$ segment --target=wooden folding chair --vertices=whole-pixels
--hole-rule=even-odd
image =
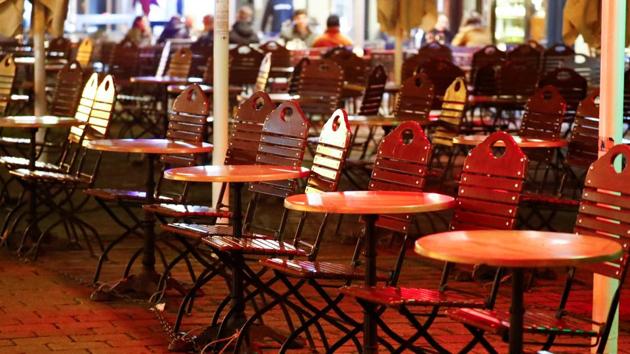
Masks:
[[[429,123],[429,116],[435,94],[434,86],[425,73],[418,73],[403,81],[394,112],[394,116],[399,120],[412,120],[424,125]]]
[[[542,64],[541,77],[545,76],[549,73],[559,68],[563,67],[564,62],[566,58],[575,56],[574,50],[570,47],[563,44],[554,44],[554,45],[544,50],[542,60]]]
[[[308,115],[310,120],[314,121],[315,117],[329,117],[340,105],[341,94],[343,85],[343,69],[338,64],[331,60],[327,59],[310,62],[301,68],[297,93],[300,96],[299,101],[303,111]]]
[[[520,193],[522,189],[527,166],[527,159],[512,138],[504,132],[497,132],[473,149],[466,159],[460,180],[455,211],[450,227],[451,230],[499,229],[505,230],[512,229],[515,225]],[[502,272],[500,268],[496,271],[491,291],[486,295],[474,293],[449,285],[449,277],[454,264],[446,263],[437,289],[397,287],[393,284],[371,288],[355,286],[342,288],[341,293],[354,297],[364,307],[379,305],[381,312],[388,308],[395,309],[406,318],[416,331],[413,335],[403,339],[396,330],[389,326],[382,315],[377,318],[378,326],[399,346],[394,352],[410,351],[423,352],[423,349],[415,344],[421,337],[439,352],[448,352],[429,333],[430,327],[442,309],[452,307],[475,308],[493,308]],[[468,352],[480,341],[485,347],[489,345],[481,336],[473,339],[462,352]],[[507,146],[500,156],[495,155],[492,148],[499,140]],[[416,308],[422,308],[427,311],[417,312]]]
[[[564,288],[560,295],[559,305],[555,309],[525,308],[523,333],[535,338],[525,341],[529,344],[541,345],[543,350],[549,351],[552,347],[562,348],[567,347],[577,348],[581,351],[588,351],[588,347],[595,347],[595,353],[604,353],[608,339],[619,305],[622,289],[628,270],[629,256],[628,247],[630,224],[630,214],[628,200],[630,193],[630,185],[627,181],[630,176],[630,169],[626,166],[630,158],[630,147],[626,145],[616,145],[591,165],[586,176],[586,181],[574,230],[578,234],[600,237],[613,240],[623,245],[623,255],[618,260],[569,269]],[[572,286],[575,281],[575,272],[583,268],[591,273],[602,275],[619,281],[614,293],[604,322],[595,322],[588,316],[574,313],[568,310]],[[509,329],[509,311],[478,309],[459,309],[448,312],[450,317],[465,324],[467,328],[477,336],[481,336],[485,333],[497,334],[507,341]],[[615,160],[620,156],[627,162],[621,165],[622,169],[618,172]],[[497,353],[491,348],[487,348],[489,352]],[[542,336],[541,340],[534,339]],[[566,337],[566,341],[559,340]]]
[[[83,70],[89,70],[92,56],[93,52],[93,42],[88,36],[80,41],[77,50],[76,54],[75,59],[80,65]]]
[[[434,99],[432,107],[434,109],[438,109],[441,107],[444,94],[453,81],[459,77],[464,77],[465,75],[461,69],[451,62],[443,60],[431,59],[419,65],[417,69],[417,72],[425,73],[434,86]]]
[[[566,104],[565,117],[564,122],[569,126],[566,132],[567,136],[571,130],[571,126],[575,117],[578,106],[582,100],[587,96],[587,83],[586,79],[572,69],[568,68],[557,68],[549,72],[539,80],[538,87],[543,87],[549,85],[554,86],[560,93],[564,99]]]
[[[246,45],[240,45],[230,50],[230,59],[229,73],[230,85],[241,86],[251,86],[255,85],[262,61],[264,57],[264,54],[258,50]]]

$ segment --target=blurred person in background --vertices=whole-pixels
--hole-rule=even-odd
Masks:
[[[199,43],[206,46],[209,46],[213,44],[214,28],[214,19],[212,15],[205,15],[202,20],[203,24],[203,29],[198,38],[197,41]]]
[[[327,20],[327,27],[326,31],[315,39],[313,43],[313,47],[325,47],[348,46],[352,46],[352,40],[348,37],[344,35],[340,32],[340,21],[338,15],[330,15]]]
[[[492,44],[490,32],[486,26],[484,26],[480,14],[476,12],[472,12],[470,16],[464,21],[463,25],[453,39],[452,44],[454,46],[476,47],[480,47]]]
[[[286,45],[292,49],[305,49],[310,47],[313,43],[316,37],[316,33],[314,31],[309,25],[309,19],[306,10],[302,9],[297,9],[293,14],[292,21],[286,21],[283,26],[280,36],[284,41]]]
[[[152,36],[150,24],[146,16],[137,16],[134,20],[131,28],[126,34],[124,39],[129,40],[138,46],[146,46],[151,45],[152,40]]]
[[[439,14],[437,21],[433,29],[424,33],[423,38],[422,36],[421,46],[425,45],[432,42],[437,42],[444,45],[451,43],[453,36],[452,32],[449,30],[450,26],[448,17],[444,14]]]
[[[170,39],[185,39],[190,37],[189,32],[185,24],[179,16],[173,16],[166,25],[164,29],[160,35],[157,42],[159,44],[163,43]]]
[[[293,16],[293,0],[268,0],[262,18],[261,30],[266,33],[270,17],[271,19],[270,34],[275,35],[282,31],[282,27],[285,22],[290,21]]]
[[[239,8],[237,14],[237,20],[233,25],[229,35],[229,42],[241,45],[248,45],[254,43],[259,43],[259,38],[257,34],[254,30],[252,25],[253,15],[253,9],[249,6],[246,5]]]

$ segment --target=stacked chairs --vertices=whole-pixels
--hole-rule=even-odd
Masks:
[[[439,109],[442,103],[443,97],[447,89],[455,79],[466,76],[461,69],[451,62],[443,60],[431,59],[418,66],[417,71],[423,73],[425,73],[434,86],[434,94],[433,109]]]
[[[311,328],[317,329],[327,352],[333,352],[347,341],[352,340],[359,347],[358,341],[355,336],[362,325],[338,306],[345,296],[330,290],[365,278],[361,267],[363,243],[363,237],[359,237],[355,250],[348,263],[321,261],[317,253],[312,254],[304,260],[296,259],[270,258],[262,261],[263,265],[274,271],[273,281],[280,281],[287,289],[281,293],[271,293],[268,286],[260,287],[260,291],[272,295],[273,300],[250,318],[244,328],[255,321],[276,306],[288,306],[302,316],[302,325],[296,329],[290,328],[292,334],[285,341],[280,351],[284,350],[304,332],[309,339]],[[428,162],[430,158],[431,147],[419,124],[415,122],[404,122],[383,139],[380,145],[369,186],[369,190],[412,191],[423,191]],[[397,280],[402,258],[406,249],[406,240],[412,228],[414,219],[412,215],[399,215],[395,216],[380,216],[376,222],[376,227],[404,236],[396,261],[389,270],[377,273],[378,281],[395,284]],[[332,346],[328,338],[330,330],[322,331],[322,322],[326,322],[343,333],[343,337]],[[306,286],[313,288],[317,293],[317,303],[302,295]],[[245,339],[239,338],[240,343]]]
[[[569,123],[569,128],[567,134],[570,130],[570,126],[573,122],[578,106],[582,100],[586,97],[587,91],[587,81],[576,72],[569,68],[558,68],[549,72],[540,79],[538,85],[539,87],[543,87],[547,85],[552,85],[558,90],[564,99],[566,104],[565,119],[565,123]]]
[[[135,215],[134,210],[147,203],[146,191],[109,188],[91,188],[84,191],[86,194],[94,198],[100,206],[104,209],[114,222],[123,228],[124,232],[107,246],[99,261],[94,279],[95,284],[98,280],[101,268],[105,259],[114,246],[132,234],[143,236],[139,231],[142,227],[140,219]],[[174,100],[170,114],[166,137],[170,140],[186,142],[193,144],[198,144],[206,140],[206,123],[209,112],[208,107],[208,99],[198,85],[191,85]],[[167,183],[162,177],[157,182],[155,200],[161,202],[184,203],[188,197],[189,183]],[[166,168],[197,165],[205,160],[204,154],[190,154],[184,155],[179,154],[175,155],[162,155],[160,159],[163,172]],[[119,207],[132,222],[125,221],[113,207]]]
[[[555,309],[546,309],[539,306],[525,309],[523,329],[523,333],[532,337],[527,339],[528,344],[539,344],[545,352],[554,347],[563,348],[569,347],[578,348],[580,352],[587,352],[589,347],[594,347],[596,353],[603,354],[619,307],[621,292],[627,274],[629,261],[628,244],[628,233],[630,216],[627,201],[630,194],[630,186],[627,182],[630,177],[630,169],[626,166],[620,171],[615,168],[615,159],[621,157],[630,162],[630,147],[623,145],[616,145],[589,167],[585,185],[574,230],[578,234],[600,237],[616,241],[623,245],[623,255],[617,260],[569,269],[564,288],[558,296],[559,304]],[[592,321],[590,317],[570,311],[572,285],[576,282],[575,273],[581,270],[618,280],[618,284],[612,295],[610,303],[603,322]],[[509,330],[509,315],[507,311],[476,309],[460,309],[449,312],[450,317],[465,324],[478,338],[485,332],[500,335],[505,339]]]
[[[434,86],[425,73],[418,73],[403,81],[394,112],[394,116],[399,120],[411,120],[420,122],[422,124],[429,124],[429,115],[433,104],[435,93]]]
[[[459,185],[456,206],[450,229],[455,230],[495,229],[504,230],[514,229],[520,194],[523,187],[527,166],[527,159],[512,138],[504,132],[496,132],[472,150],[466,158]],[[479,294],[473,294],[449,284],[449,277],[453,269],[453,263],[445,263],[438,289],[398,287],[394,284],[369,288],[355,286],[342,288],[342,293],[355,298],[365,308],[379,306],[376,311],[380,314],[387,309],[394,309],[407,319],[416,332],[405,339],[394,329],[387,324],[384,316],[375,317],[380,329],[398,344],[398,348],[392,347],[390,351],[401,352],[405,350],[417,352],[425,352],[414,343],[422,337],[439,352],[448,352],[429,333],[430,327],[444,308],[493,308],[501,278],[502,270],[497,268],[491,289],[485,298]],[[491,348],[485,340],[475,337],[461,352],[468,352],[480,341],[487,349]],[[498,156],[493,152],[493,147],[500,140],[506,145],[502,155]],[[426,310],[420,312],[418,308]]]
[[[43,238],[60,225],[64,227],[72,244],[79,245],[79,236],[83,237],[92,255],[94,255],[89,239],[90,235],[96,239],[101,250],[103,246],[98,233],[94,228],[83,220],[79,214],[85,205],[87,198],[80,202],[72,201],[76,193],[89,188],[94,184],[101,159],[101,152],[94,152],[83,147],[83,141],[108,138],[112,113],[116,98],[115,85],[112,76],[108,75],[97,85],[98,74],[93,74],[86,85],[75,117],[86,122],[85,126],[72,127],[68,136],[68,144],[57,166],[40,165],[41,169],[16,168],[10,171],[11,175],[23,184],[36,185],[35,197],[41,205],[47,208],[46,212],[38,213],[37,220],[29,220],[30,224],[23,233],[17,253],[22,253],[36,225],[44,219],[54,215],[58,217],[56,221],[46,226],[36,238],[33,246],[29,251],[33,258],[37,257],[39,246]],[[6,217],[2,230],[4,241],[8,238],[27,215],[31,215],[27,207],[29,204],[22,200]]]
[[[302,68],[300,75],[298,91],[300,105],[305,114],[307,114],[312,121],[314,116],[324,117],[328,117],[340,106],[340,102],[343,84],[343,69],[333,61],[328,59],[323,59],[318,61],[310,62]]]
[[[562,67],[565,60],[570,57],[574,57],[575,53],[573,49],[563,44],[556,44],[546,49],[543,53],[543,60],[541,73],[541,77],[543,77],[556,69]]]
[[[88,36],[80,41],[77,50],[76,54],[75,59],[80,65],[83,70],[87,70],[90,66],[91,61],[93,52],[93,47],[94,45],[92,40]]]
[[[257,77],[264,54],[256,49],[248,46],[241,45],[231,49],[229,54],[230,58],[229,76],[231,85],[242,86],[253,86],[256,82]]]

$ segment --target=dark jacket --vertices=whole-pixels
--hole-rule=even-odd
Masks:
[[[291,21],[293,14],[293,0],[268,0],[262,19],[262,24],[261,28],[263,32],[266,31],[267,25],[271,16],[272,18],[270,32],[275,33],[279,33],[282,29],[282,24],[286,21]]]
[[[257,43],[260,41],[250,22],[237,21],[233,25],[229,35],[229,42],[242,45],[247,45],[253,43]]]

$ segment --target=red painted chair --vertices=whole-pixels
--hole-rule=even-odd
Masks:
[[[429,116],[435,95],[435,91],[434,86],[426,74],[422,73],[418,73],[403,81],[394,112],[394,116],[399,120],[412,120],[424,123],[429,122]]]
[[[630,212],[628,210],[630,190],[630,185],[627,181],[630,176],[630,169],[626,165],[630,158],[630,147],[626,145],[617,145],[610,149],[607,153],[592,164],[586,176],[586,182],[574,231],[581,234],[611,239],[623,245],[624,254],[619,260],[570,269],[564,288],[561,294],[558,307],[547,311],[539,309],[525,309],[523,334],[534,336],[543,336],[543,340],[532,339],[529,343],[542,345],[543,350],[549,350],[552,346],[561,347],[576,347],[588,352],[588,347],[596,347],[596,353],[604,353],[613,320],[618,308],[622,289],[628,269],[629,249]],[[567,310],[576,270],[581,272],[582,268],[589,272],[619,280],[618,288],[614,291],[611,303],[605,321],[601,323],[593,322],[590,318]],[[449,312],[450,317],[465,324],[473,332],[484,332],[501,335],[505,340],[509,331],[509,312],[475,309],[460,309]],[[622,156],[627,163],[621,172],[614,170],[615,158]],[[567,340],[560,341],[561,337]]]
[[[558,90],[565,101],[566,105],[565,117],[564,122],[569,124],[568,134],[576,114],[579,103],[587,96],[587,80],[571,68],[557,68],[557,69],[550,71],[539,80],[538,87],[543,87],[548,85],[552,85]]]
[[[485,141],[473,149],[466,159],[460,180],[456,207],[450,228],[452,230],[501,229],[505,230],[514,228],[520,195],[527,167],[527,159],[511,137],[503,132],[497,132],[488,137]],[[447,352],[428,332],[431,325],[438,316],[441,309],[450,307],[493,308],[502,271],[496,270],[492,290],[485,296],[460,290],[448,283],[453,266],[446,262],[438,289],[397,287],[392,285],[367,288],[356,286],[342,288],[341,292],[356,299],[362,305],[380,305],[383,312],[386,308],[395,309],[406,318],[417,332],[408,338],[403,338],[380,317],[378,322],[383,331],[400,346],[397,351],[408,350],[423,351],[413,343],[422,337],[438,351]],[[506,148],[501,156],[494,156],[493,145],[498,141],[505,142]],[[476,338],[466,347],[469,351],[480,341],[486,348],[489,344],[482,339]],[[427,310],[418,314],[417,308]],[[425,318],[421,323],[419,317]]]

